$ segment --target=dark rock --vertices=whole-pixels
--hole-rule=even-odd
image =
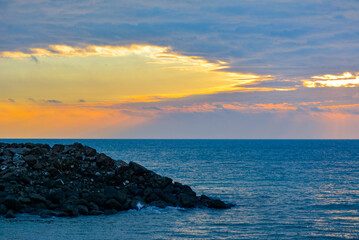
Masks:
[[[7,209],[5,205],[4,204],[0,204],[0,215],[2,215],[6,214],[8,210]]]
[[[114,199],[110,199],[106,201],[105,205],[106,209],[114,209],[118,211],[122,209],[122,205],[117,201]]]
[[[50,190],[48,195],[47,198],[48,199],[54,203],[61,203],[65,201],[66,195],[62,190],[62,189],[57,188],[59,189],[52,189]]]
[[[188,208],[199,207],[208,207],[222,209],[234,206],[205,196],[197,197],[194,191],[189,186],[174,182],[170,178],[161,176],[134,162],[127,163],[121,160],[115,160],[102,153],[97,153],[95,149],[78,143],[67,145],[56,144],[52,148],[46,144],[8,144],[0,143],[0,215],[6,215],[11,209],[13,213],[27,213],[39,215],[43,217],[59,216],[68,216],[108,214],[113,214],[119,211],[131,209],[139,209],[147,205],[163,208],[167,206],[179,206]]]
[[[64,145],[56,144],[52,147],[52,154],[56,154],[60,153],[64,150],[65,146]]]
[[[10,209],[5,215],[4,217],[7,218],[15,218],[16,217],[12,209]]]
[[[79,211],[77,206],[75,205],[65,205],[64,207],[64,211],[71,217],[75,217],[79,215]]]
[[[30,193],[29,196],[29,197],[33,202],[37,203],[41,202],[46,203],[46,198],[45,198],[42,196],[38,194],[34,193]]]
[[[179,193],[180,206],[183,207],[187,208],[191,208],[195,207],[195,206],[197,202],[197,200],[195,196],[187,194],[188,193],[181,193],[180,195]]]
[[[41,210],[39,214],[41,218],[51,218],[53,216],[57,215],[57,214],[49,210]]]
[[[154,206],[160,208],[164,208],[168,206],[168,204],[166,202],[162,201],[153,201],[152,203],[151,201],[149,205]]]
[[[118,212],[114,209],[106,209],[104,212],[105,215],[112,215],[117,213]]]
[[[148,203],[155,201],[161,201],[161,199],[158,195],[153,192],[150,193],[150,194],[145,197],[145,202]]]
[[[229,205],[218,199],[210,199],[207,204],[209,205],[206,205],[210,208],[219,209],[227,209],[233,206],[231,205]]]
[[[88,206],[82,205],[78,205],[78,210],[79,214],[86,215],[90,214],[89,213],[89,211],[87,207]]]
[[[19,199],[18,199],[21,203],[26,204],[27,204],[31,203],[31,199],[30,199],[26,197],[19,197]]]
[[[37,161],[33,166],[34,169],[37,170],[41,170],[43,168],[43,164],[39,161]]]
[[[118,201],[118,202],[123,203],[125,202],[127,198],[127,194],[125,190],[124,189],[120,190],[118,190],[113,187],[106,187],[104,190],[104,194],[108,200],[112,198]]]
[[[141,175],[147,172],[149,172],[149,170],[142,166],[134,162],[130,162],[129,165],[129,167],[133,170],[136,175]]]
[[[91,157],[96,155],[96,150],[90,147],[86,146],[84,148],[84,152],[85,156],[87,156]]]
[[[83,198],[89,202],[93,202],[97,204],[97,205],[101,205],[105,202],[106,198],[106,197],[103,193],[99,192],[94,192],[90,193],[85,193],[83,194]]]
[[[30,166],[32,166],[36,164],[37,160],[37,158],[33,155],[28,155],[24,157],[24,161]]]
[[[10,195],[7,196],[6,196],[3,202],[5,206],[6,206],[8,210],[9,209],[13,210],[18,211],[22,208],[22,206],[18,199],[14,196]]]
[[[89,214],[92,215],[100,215],[104,213],[105,212],[103,212],[99,210],[92,210],[92,212],[91,210]]]
[[[102,153],[96,158],[96,163],[100,166],[105,166],[110,167],[114,165],[114,160],[109,157],[106,155]]]

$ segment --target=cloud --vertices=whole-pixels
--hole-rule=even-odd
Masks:
[[[78,102],[81,103],[85,103],[87,101],[83,99],[79,99]]]
[[[150,107],[142,107],[143,110],[151,110],[162,111],[162,109],[158,107],[152,106],[148,106]]]
[[[61,101],[57,100],[46,100],[45,102],[49,103],[53,103],[58,104],[63,103]]]
[[[356,71],[356,64],[359,60],[359,48],[357,26],[359,22],[357,15],[359,4],[354,1],[284,1],[280,0],[266,1],[200,1],[192,2],[182,1],[177,3],[165,1],[92,1],[87,4],[77,1],[46,2],[42,1],[30,2],[22,0],[2,3],[0,20],[3,24],[0,30],[1,51],[11,51],[29,46],[42,46],[52,44],[76,45],[86,43],[94,45],[141,44],[171,46],[176,52],[208,58],[230,60],[233,71],[254,73],[262,75],[280,75],[286,78],[299,77],[304,78],[320,74],[320,72],[333,72]]]
[[[359,74],[355,75],[352,74],[352,73],[346,72],[341,75],[333,75],[329,74],[321,76],[314,76],[311,78],[315,80],[304,80],[302,84],[306,87],[312,88],[319,87],[354,87],[359,86]]]
[[[30,59],[36,63],[40,62],[39,61],[37,57],[32,55],[31,57],[32,58]]]
[[[7,100],[12,103],[15,103],[16,101],[14,99],[10,98]]]

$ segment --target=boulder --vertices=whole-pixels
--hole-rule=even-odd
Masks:
[[[63,217],[67,216],[113,214],[119,211],[131,209],[140,209],[147,206],[155,206],[161,208],[168,206],[178,206],[188,208],[192,208],[197,206],[224,209],[233,206],[217,199],[213,199],[206,196],[197,197],[195,192],[188,186],[174,181],[170,178],[161,176],[134,162],[127,163],[121,160],[115,160],[103,153],[99,153],[93,148],[77,143],[70,145],[55,144],[52,148],[46,144],[35,144],[31,143],[21,144],[10,144],[0,143],[0,216],[14,217],[16,212],[35,214],[45,218],[53,216]]]
[[[15,215],[12,209],[11,209],[8,211],[7,212],[4,217],[7,218],[15,218]]]

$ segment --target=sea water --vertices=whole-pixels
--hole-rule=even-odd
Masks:
[[[69,239],[225,239],[359,239],[359,141],[355,140],[54,140],[22,140],[0,140],[4,142],[30,142],[71,144],[76,141],[90,146],[116,159],[136,162],[162,175],[167,176],[179,182],[190,185],[195,192],[235,203],[236,207],[226,210],[166,208],[167,209],[148,208],[126,211],[110,216],[82,216],[75,218],[58,218],[42,219],[36,216],[20,215],[13,219],[0,218],[0,239]]]

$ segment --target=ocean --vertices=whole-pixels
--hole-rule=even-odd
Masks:
[[[227,202],[234,202],[236,206],[227,210],[167,208],[163,209],[153,208],[126,211],[110,216],[82,216],[75,218],[57,218],[43,219],[37,216],[21,215],[14,219],[0,218],[0,239],[14,240],[19,239],[35,240],[62,239],[99,239],[103,240],[124,239],[359,239],[359,140],[68,140],[24,140],[0,140],[0,142],[30,142],[70,144],[76,142],[91,146],[115,159],[134,161],[162,175],[167,176],[179,182],[190,185],[196,193],[219,198]]]

